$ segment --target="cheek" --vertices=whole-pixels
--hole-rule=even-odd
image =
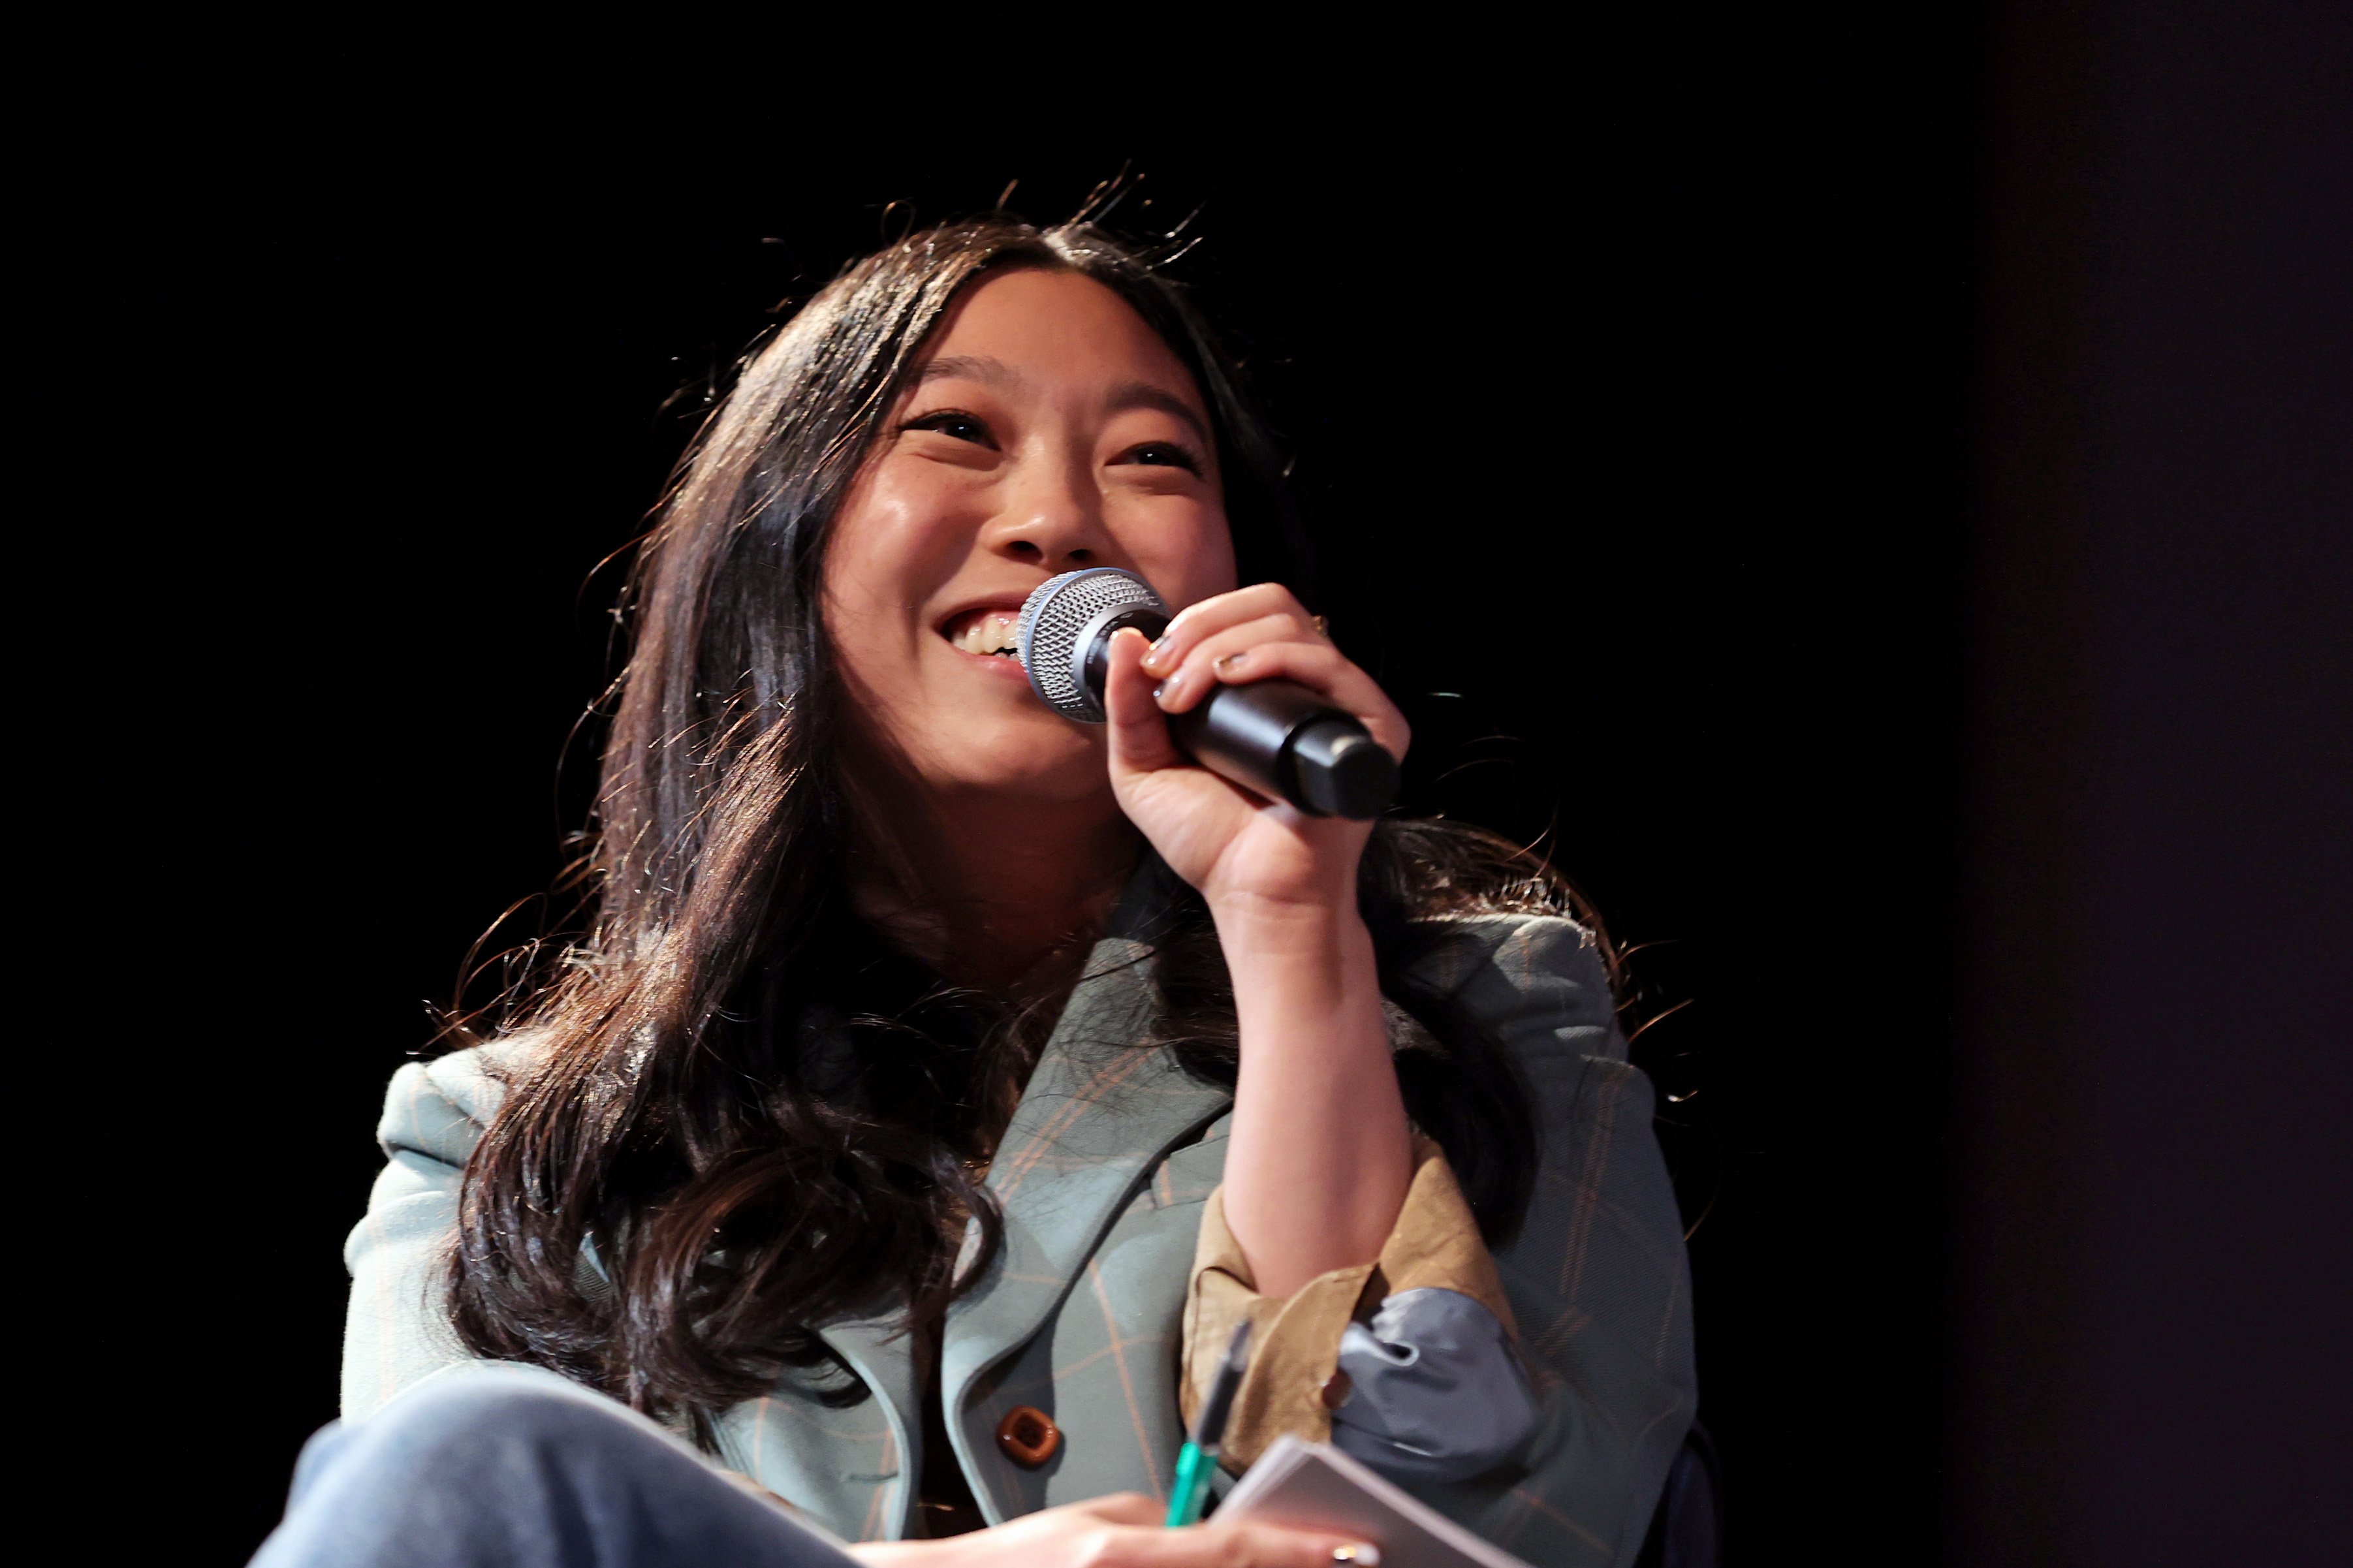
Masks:
[[[845,675],[871,697],[890,704],[913,679],[922,637],[930,630],[922,621],[922,607],[963,569],[974,547],[979,524],[968,487],[956,485],[935,466],[885,460],[853,488],[834,524],[824,569],[827,629]]]
[[[955,488],[888,466],[851,495],[836,524],[826,569],[828,597],[844,607],[902,609],[923,599],[955,574],[970,552],[976,524]]]
[[[1136,552],[1140,569],[1176,610],[1237,587],[1235,557],[1229,530],[1221,510],[1204,507],[1183,529],[1168,531]]]

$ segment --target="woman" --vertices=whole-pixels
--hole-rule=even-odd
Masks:
[[[1163,722],[1222,683],[1281,677],[1315,689],[1402,755],[1405,721],[1279,582],[1298,566],[1279,467],[1229,367],[1172,284],[1098,231],[988,219],[919,234],[846,271],[756,356],[686,466],[640,561],[628,607],[636,627],[598,795],[597,921],[513,1029],[395,1077],[381,1135],[390,1161],[346,1252],[353,1277],[342,1424],[312,1445],[269,1561],[584,1560],[831,1560],[822,1531],[871,1563],[1334,1562],[1352,1542],[1261,1526],[1154,1529],[1187,1415],[1239,1320],[1256,1330],[1223,1454],[1237,1473],[1282,1433],[1333,1442],[1530,1562],[1630,1562],[1694,1405],[1683,1251],[1640,1074],[1626,1064],[1599,944],[1549,874],[1482,835],[1438,824],[1309,819],[1184,763]],[[1116,638],[1099,730],[1052,714],[1009,656],[1016,609],[1046,577],[1092,564],[1134,570],[1181,611],[1158,643]]]

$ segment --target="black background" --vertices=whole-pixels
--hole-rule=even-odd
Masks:
[[[525,52],[494,70],[466,51],[340,45],[159,122],[121,187],[133,258],[111,370],[163,485],[99,479],[168,609],[151,712],[164,814],[121,898],[152,939],[134,990],[168,1019],[168,1127],[142,1202],[187,1304],[115,1332],[161,1348],[181,1436],[164,1481],[189,1558],[237,1560],[269,1528],[299,1442],[333,1412],[344,1230],[364,1205],[378,1098],[486,927],[550,882],[582,810],[594,744],[565,741],[609,672],[611,567],[742,349],[847,260],[919,224],[993,205],[1053,221],[1125,169],[1122,225],[1148,233],[1199,208],[1185,275],[1236,338],[1300,461],[1338,636],[1417,719],[1412,798],[1544,843],[1630,944],[1643,1037],[1693,1236],[1705,1419],[1723,1446],[1740,1560],[2286,1562],[2320,1538],[2343,1446],[2342,1176],[2344,651],[2343,278],[2327,268],[2324,28],[2177,0],[2168,8],[1947,6],[1799,21],[1664,16],[1331,57],[1288,47],[1249,66],[1120,51],[1121,73],[1014,61],[932,75],[823,68],[808,39],[711,46],[579,71]]]

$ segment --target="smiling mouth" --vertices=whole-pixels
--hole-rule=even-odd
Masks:
[[[1019,616],[1017,611],[985,608],[964,612],[953,617],[940,628],[941,635],[955,647],[970,654],[1018,658]]]

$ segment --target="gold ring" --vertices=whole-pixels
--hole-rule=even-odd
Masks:
[[[1312,626],[1318,636],[1328,638],[1330,635],[1328,618],[1321,615],[1311,616]]]

